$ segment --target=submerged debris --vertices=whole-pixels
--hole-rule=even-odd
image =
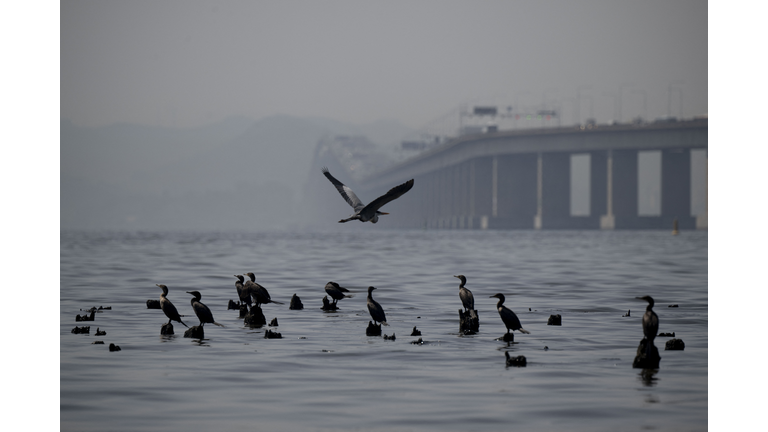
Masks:
[[[148,299],[146,302],[147,308],[150,309],[161,309],[159,300]]]
[[[668,340],[665,345],[665,350],[684,350],[685,346],[683,340],[675,338],[675,339]]]
[[[204,337],[204,331],[203,326],[193,326],[187,329],[184,334],[184,337],[187,337],[197,339],[203,339]]]
[[[163,324],[161,327],[161,335],[174,335],[174,329],[172,323],[168,322],[170,323]]]
[[[329,301],[327,296],[324,296],[322,300],[323,304],[322,308],[321,309],[325,311],[334,311],[338,309],[336,303],[332,303]]]
[[[561,317],[560,313],[555,315],[551,315],[548,319],[547,325],[553,325],[560,326],[561,324]]]
[[[89,334],[90,328],[90,326],[85,326],[81,327],[77,327],[73,328],[71,332],[74,334]]]
[[[386,340],[396,340],[395,332],[394,334],[393,332],[392,336],[387,336],[389,335],[384,334],[383,339]]]
[[[278,321],[276,317],[269,323],[269,326],[273,327],[277,327],[278,325]]]
[[[120,346],[118,346],[113,343],[112,342],[109,346],[109,351],[112,352],[117,351],[121,351],[121,350]]]
[[[410,336],[420,336],[422,335],[420,331],[418,330],[416,326],[415,327],[414,325],[413,330]]]
[[[292,310],[300,310],[304,308],[303,304],[300,299],[295,293],[290,300],[289,309]]]
[[[272,331],[268,329],[265,333],[265,338],[270,339],[278,339],[282,338],[282,337],[281,333],[275,332]]]
[[[97,330],[95,334],[97,336],[107,335],[105,331],[100,331],[98,327],[97,326]]]
[[[254,305],[246,315],[244,318],[244,324],[252,327],[259,328],[266,325],[266,319],[263,314],[262,309],[258,306]]]
[[[366,335],[369,336],[381,336],[381,326],[380,324],[376,324],[371,321],[369,321],[369,325],[366,329]]]
[[[527,361],[525,356],[519,355],[521,356],[511,357],[508,351],[505,351],[506,363],[507,366],[524,367],[527,365]]]
[[[633,362],[633,368],[654,369],[658,369],[661,358],[657,349],[653,343],[646,338],[643,338],[638,347],[636,356]],[[650,349],[646,348],[650,342]]]
[[[90,315],[85,315],[85,314],[82,316],[78,314],[76,317],[76,322],[85,321],[94,321],[95,317],[95,309],[94,309],[90,311]]]
[[[466,313],[460,309],[459,311],[460,323],[460,327],[459,331],[465,335],[470,334],[474,334],[479,331],[479,317],[477,311],[473,309],[468,310]]]

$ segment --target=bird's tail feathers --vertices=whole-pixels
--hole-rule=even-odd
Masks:
[[[390,326],[389,325],[386,321],[382,321],[381,324],[386,326]]]
[[[184,322],[180,320],[178,321],[186,327],[189,328],[189,326],[184,323]]]
[[[284,305],[285,303],[272,300],[270,300],[270,303],[274,303]]]
[[[518,329],[521,333],[528,334],[530,334],[530,332],[522,328],[521,328],[519,329]]]
[[[225,327],[225,326],[219,323],[214,321],[213,324],[214,324],[221,327]]]

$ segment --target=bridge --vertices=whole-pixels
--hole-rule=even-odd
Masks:
[[[645,229],[656,228],[671,229],[676,219],[680,229],[707,229],[707,212],[691,215],[691,160],[693,151],[708,149],[708,124],[706,118],[696,120],[634,124],[594,125],[490,132],[456,138],[362,179],[354,185],[359,196],[372,198],[411,178],[415,178],[415,186],[410,192],[384,207],[391,215],[385,218],[387,226],[460,229]],[[660,212],[642,215],[639,209],[640,155],[645,152],[660,154]],[[587,210],[574,214],[571,201],[574,195],[572,169],[574,157],[586,162],[589,178],[586,182]]]

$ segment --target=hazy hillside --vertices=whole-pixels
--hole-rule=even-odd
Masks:
[[[171,129],[122,124],[99,128],[79,128],[62,119],[61,129],[61,229],[210,229],[219,230],[238,229],[255,230],[291,227],[309,215],[297,212],[302,189],[310,175],[320,171],[310,166],[316,145],[321,138],[338,134],[364,134],[369,130],[373,141],[393,145],[410,129],[393,122],[379,122],[365,126],[356,126],[324,119],[305,119],[286,116],[275,116],[255,121],[243,118],[231,118],[218,123],[195,129]]]

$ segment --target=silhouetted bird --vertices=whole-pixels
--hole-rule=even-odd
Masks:
[[[378,216],[389,214],[384,212],[380,212],[379,208],[401,196],[412,188],[414,183],[413,179],[391,189],[385,194],[377,198],[367,205],[363,204],[360,200],[350,188],[339,181],[330,174],[327,168],[322,169],[323,174],[329,179],[349,205],[353,207],[355,213],[347,219],[340,220],[339,224],[353,220],[358,220],[362,222],[367,222],[378,223]]]
[[[160,307],[161,309],[169,319],[168,324],[172,321],[176,321],[188,327],[181,319],[179,314],[175,306],[167,299],[168,289],[166,285],[160,284],[155,284],[162,289],[162,293],[160,296]]]
[[[459,278],[461,282],[459,288],[459,296],[466,311],[474,309],[474,298],[472,292],[468,289],[463,286],[466,284],[466,279],[464,275],[453,276]]]
[[[235,282],[235,284],[238,296],[240,302],[246,304],[250,307],[252,303],[251,297],[244,285],[244,277],[241,275],[233,275],[239,280]]]
[[[503,305],[505,300],[505,296],[501,292],[489,297],[491,298],[498,298],[497,309],[499,314],[507,329],[507,332],[518,330],[523,333],[530,334],[530,332],[522,328],[520,321],[515,313],[511,310]]]
[[[249,281],[246,281],[244,286],[253,299],[256,303],[256,306],[263,304],[271,303],[284,304],[284,303],[272,300],[268,291],[264,287],[259,284],[255,282],[255,276],[251,271],[245,274],[248,275],[250,279]]]
[[[347,297],[351,297],[351,295],[347,295],[343,294],[349,292],[349,290],[343,287],[339,286],[339,284],[331,281],[325,285],[325,290],[328,295],[334,300],[333,304],[337,304],[337,301]]]
[[[647,301],[648,305],[642,319],[643,332],[645,337],[648,341],[646,345],[646,350],[647,354],[650,354],[650,348],[658,332],[659,323],[659,319],[656,313],[652,309],[654,305],[654,299],[650,296],[647,295],[642,297],[637,297],[635,298]]]
[[[368,291],[367,302],[367,306],[370,314],[374,322],[379,322],[386,326],[390,325],[386,322],[386,317],[382,307],[379,303],[372,298],[372,291],[377,288],[369,285]]]
[[[206,323],[210,323],[214,324],[218,326],[225,327],[221,324],[215,322],[211,312],[209,308],[201,302],[200,303],[201,295],[198,291],[188,291],[188,293],[194,296],[191,300],[191,304],[195,313],[200,321],[200,326],[202,326]]]

